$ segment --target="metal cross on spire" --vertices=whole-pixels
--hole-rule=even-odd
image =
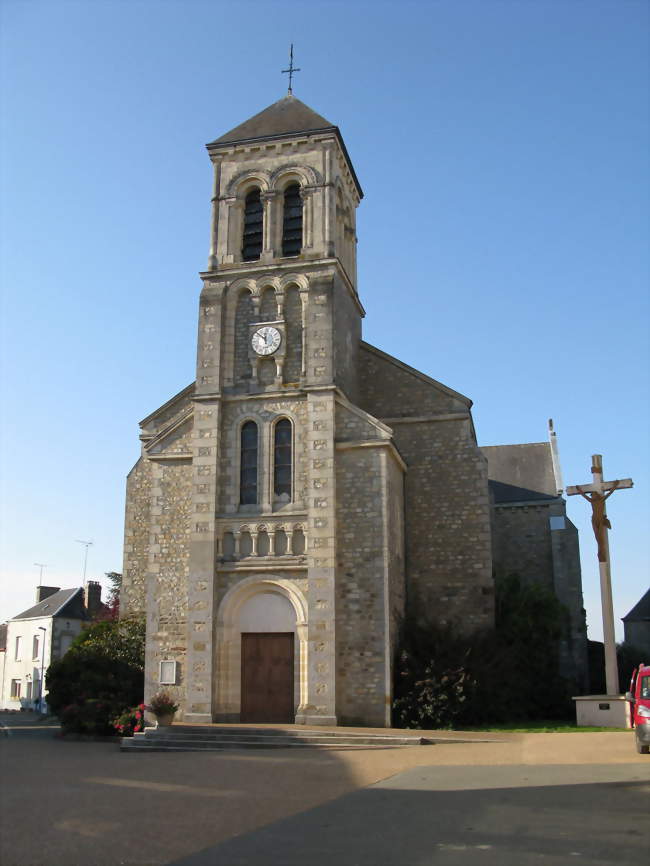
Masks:
[[[282,70],[282,74],[289,74],[289,78],[288,93],[290,96],[292,93],[292,79],[295,72],[301,71],[300,68],[294,67],[293,62],[293,43],[291,43],[290,50],[290,64],[288,69]]]

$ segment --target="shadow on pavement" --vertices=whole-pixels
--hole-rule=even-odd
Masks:
[[[565,866],[569,863],[637,865],[646,862],[650,841],[648,810],[650,785],[646,782],[631,782],[445,791],[402,790],[389,787],[392,780],[354,793],[174,862],[172,866],[296,866],[403,866],[427,866],[434,863],[457,866],[524,866],[531,864]]]

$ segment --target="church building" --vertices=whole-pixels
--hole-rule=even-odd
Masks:
[[[128,476],[121,615],[146,613],[146,700],[161,688],[176,696],[184,722],[282,722],[384,726],[391,724],[392,668],[399,626],[406,610],[471,632],[493,626],[495,567],[549,584],[571,611],[571,633],[563,649],[563,665],[576,678],[584,668],[586,639],[576,532],[566,517],[551,444],[478,448],[470,399],[362,340],[363,304],[357,289],[356,210],[364,194],[338,128],[290,94],[206,146],[214,168],[210,253],[199,304],[196,380],[141,422],[142,455]]]

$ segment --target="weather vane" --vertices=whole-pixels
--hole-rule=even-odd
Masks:
[[[290,50],[290,64],[288,69],[282,70],[282,74],[289,74],[289,79],[288,94],[291,95],[292,93],[292,82],[293,74],[301,70],[293,65],[293,43],[291,43]]]

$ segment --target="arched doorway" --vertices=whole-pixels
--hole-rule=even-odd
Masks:
[[[215,720],[235,722],[292,722],[306,692],[306,604],[303,594],[293,581],[276,578],[251,577],[239,582],[226,593],[219,607],[215,636],[216,647]]]

